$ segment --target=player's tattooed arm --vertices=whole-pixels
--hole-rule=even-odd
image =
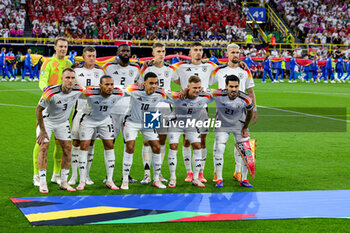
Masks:
[[[39,145],[39,146],[43,144],[45,139],[47,139],[49,140],[48,134],[47,134],[43,120],[42,110],[43,112],[44,108],[42,106],[38,105],[36,109],[36,115],[38,123],[38,125],[40,128],[40,132],[37,138],[37,142]]]
[[[248,94],[251,98],[253,103],[252,124],[254,125],[257,121],[258,118],[257,111],[256,98],[255,93],[253,89],[254,88],[248,88],[247,90]]]
[[[245,62],[241,61],[240,60],[239,65],[240,67],[245,70],[248,69],[249,69],[249,68]]]

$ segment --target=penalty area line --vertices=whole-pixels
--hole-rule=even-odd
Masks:
[[[29,108],[36,108],[36,106],[32,106],[20,105],[10,104],[0,103],[0,106],[13,107]]]
[[[344,122],[350,123],[350,120],[337,119],[337,118],[328,117],[320,115],[311,114],[300,112],[288,110],[276,108],[264,106],[257,105],[257,107],[268,109],[284,112],[292,113],[296,114],[300,114],[301,115],[313,117],[326,119],[331,120],[339,121]]]

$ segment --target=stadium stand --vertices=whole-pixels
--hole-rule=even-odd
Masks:
[[[300,39],[307,44],[327,44],[331,43],[336,44],[350,44],[350,21],[349,23],[350,9],[345,1],[324,0],[316,1],[306,0],[302,1],[286,0],[274,0],[273,4],[281,14],[284,19],[288,22],[289,26],[294,29]]]
[[[203,41],[203,40],[214,41],[245,41],[246,37],[246,18],[241,12],[240,4],[233,0],[228,1],[190,0],[183,1],[177,0],[171,1],[151,0],[130,1],[120,0],[114,1],[82,0],[30,0],[28,4],[28,13],[32,24],[33,30],[32,36],[45,38],[49,37],[64,36],[71,38],[93,39],[146,40]]]
[[[19,1],[4,0],[0,0],[0,37],[23,37],[25,21],[26,13],[26,11],[23,4],[22,6]]]

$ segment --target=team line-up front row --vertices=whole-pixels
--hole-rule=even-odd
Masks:
[[[166,188],[160,177],[162,162],[158,132],[153,129],[146,129],[143,125],[144,112],[157,112],[160,101],[174,106],[173,118],[168,121],[184,122],[190,119],[204,120],[209,118],[205,105],[215,100],[217,108],[217,121],[221,123],[215,130],[215,151],[214,158],[217,177],[217,187],[223,187],[222,173],[225,145],[230,133],[234,134],[236,142],[249,139],[248,125],[252,117],[253,104],[250,97],[239,90],[240,79],[234,75],[227,75],[225,89],[209,89],[203,90],[200,77],[193,75],[189,78],[187,89],[181,92],[169,91],[159,87],[159,80],[155,72],[149,72],[144,75],[142,85],[133,84],[126,87],[115,87],[113,77],[104,74],[100,79],[99,87],[90,87],[84,88],[76,83],[76,71],[71,68],[66,68],[61,75],[62,84],[49,87],[44,93],[40,100],[36,109],[36,114],[38,122],[37,131],[37,142],[40,148],[38,159],[39,174],[40,180],[39,191],[46,194],[49,190],[46,181],[47,153],[52,130],[62,148],[63,154],[61,165],[61,176],[60,189],[69,191],[84,190],[86,183],[89,144],[98,137],[102,140],[104,147],[104,157],[107,174],[106,179],[106,187],[113,190],[119,190],[113,180],[113,176],[115,164],[114,141],[116,130],[121,130],[125,142],[123,160],[123,176],[121,189],[129,189],[129,173],[132,165],[135,143],[139,130],[152,149],[151,157],[153,168],[153,185],[158,188]],[[183,134],[193,147],[193,176],[192,185],[200,187],[205,187],[198,176],[203,162],[201,154],[201,132],[208,130],[196,127],[170,128],[166,128],[170,147],[168,155],[168,162],[170,173],[169,187],[176,187],[177,149],[180,135]],[[78,154],[80,182],[78,186],[74,188],[68,184],[71,159],[71,138],[70,125],[68,120],[70,113],[77,101],[84,106],[81,117],[74,116],[73,125],[73,139],[79,137],[80,143],[80,149]],[[113,124],[111,115],[112,109],[118,108],[120,102],[129,97],[130,108],[122,126]],[[240,161],[235,161],[242,164],[242,180],[241,185],[245,187],[252,187],[247,180],[248,170],[239,156]]]

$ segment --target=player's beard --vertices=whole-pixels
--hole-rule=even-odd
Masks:
[[[129,62],[130,57],[126,57],[120,56],[119,58],[124,64]]]
[[[237,58],[233,58],[231,61],[232,63],[237,64],[239,63],[239,59]]]

